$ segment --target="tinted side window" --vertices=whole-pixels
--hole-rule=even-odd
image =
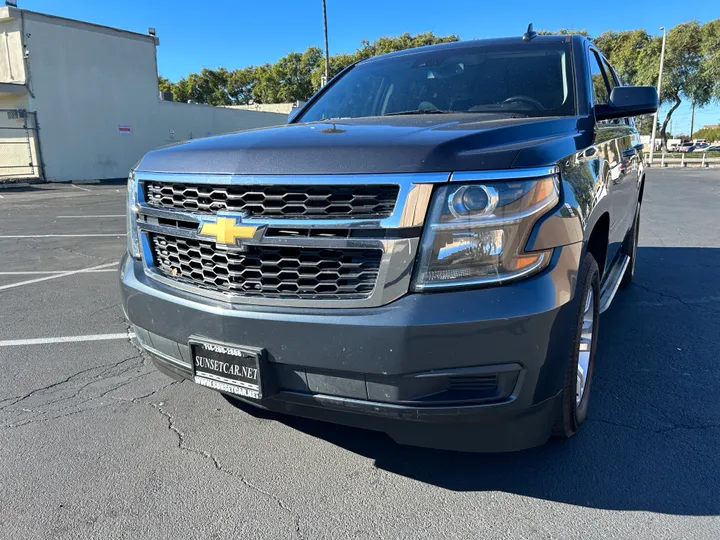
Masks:
[[[612,66],[608,63],[607,59],[603,58],[603,67],[606,74],[607,78],[610,88],[610,92],[617,86],[621,86],[619,79],[616,72]],[[616,119],[609,121],[609,123],[620,124],[633,125],[630,120],[630,118],[626,118],[622,119]]]
[[[613,88],[619,84],[618,79],[617,81],[617,76],[614,70],[610,65],[604,57],[603,60],[603,68],[607,76],[611,92]]]
[[[600,59],[595,51],[590,51],[590,62],[592,82],[593,88],[594,104],[608,104],[610,90],[607,78],[601,66]]]

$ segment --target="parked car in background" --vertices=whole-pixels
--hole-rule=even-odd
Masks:
[[[696,146],[692,143],[683,143],[678,147],[678,151],[684,153],[690,152],[694,151],[695,147]]]
[[[667,142],[667,147],[669,151],[674,152],[672,151],[677,151],[678,148],[682,143],[681,139],[669,139]]]
[[[401,443],[447,449],[482,451],[518,450],[573,435],[587,419],[600,319],[619,287],[633,281],[645,174],[643,147],[632,117],[657,111],[656,88],[622,86],[615,71],[591,41],[581,36],[539,36],[530,30],[523,37],[441,44],[374,57],[349,66],[289,118],[289,125],[188,141],[150,152],[137,164],[128,181],[128,248],[120,267],[123,309],[139,342],[163,373],[220,391],[229,399],[272,411],[383,431]],[[253,438],[256,425],[245,421],[232,437]]]
[[[707,151],[707,150],[710,146],[708,143],[704,142],[700,143],[696,143],[694,148],[693,149],[694,152],[702,152]]]
[[[711,145],[706,148],[705,151],[710,152],[716,151],[720,151],[720,144],[716,145]]]

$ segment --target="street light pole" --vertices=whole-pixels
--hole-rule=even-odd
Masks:
[[[660,105],[661,89],[666,41],[666,30],[664,26],[660,27],[663,32],[663,36],[661,52],[660,66],[657,90],[658,94],[658,106]],[[658,114],[656,110],[653,119],[653,125],[652,129],[650,153],[649,160],[649,164],[652,166],[655,147],[656,131],[658,118]]]
[[[326,4],[326,0],[322,0],[323,13],[324,25],[324,33],[325,55],[325,80],[323,85],[329,81],[329,62],[328,39],[327,21]]]
[[[693,141],[694,128],[695,116],[695,101],[693,101],[692,104],[691,129],[690,127],[690,141]]]

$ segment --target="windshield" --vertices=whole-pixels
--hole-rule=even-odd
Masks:
[[[514,113],[520,116],[567,116],[575,114],[575,100],[572,80],[569,43],[519,43],[507,45],[479,45],[460,48],[432,49],[368,61],[357,65],[336,82],[305,111],[299,121],[306,122],[328,119],[410,114],[473,113]]]

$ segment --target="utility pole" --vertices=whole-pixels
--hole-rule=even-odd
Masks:
[[[663,32],[663,36],[661,54],[658,83],[657,87],[658,95],[658,107],[660,103],[662,77],[664,61],[666,40],[666,30],[664,26],[660,27]],[[658,118],[657,110],[653,118],[653,124],[650,149],[649,161],[649,165],[652,165],[655,146],[656,131]]]
[[[329,61],[328,38],[327,19],[326,4],[326,0],[322,0],[323,13],[324,27],[324,33],[325,55],[325,74],[323,86],[329,81]]]
[[[690,141],[694,140],[693,139],[694,128],[695,112],[695,103],[693,100],[692,107],[691,123],[690,136]]]

